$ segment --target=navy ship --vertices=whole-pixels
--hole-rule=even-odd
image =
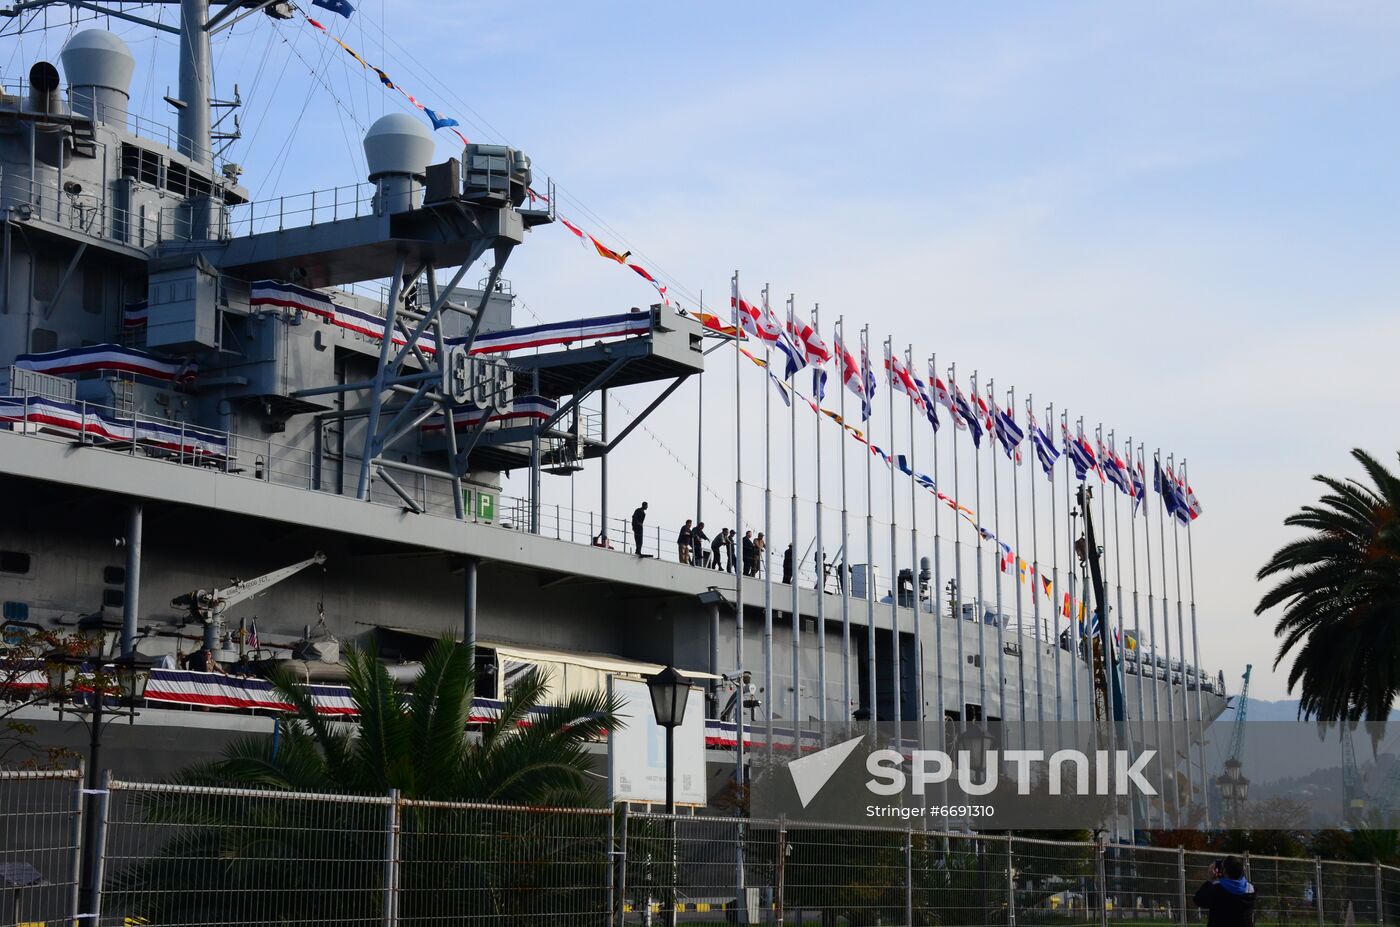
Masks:
[[[129,778],[168,774],[245,730],[269,730],[276,703],[259,667],[294,665],[329,713],[348,713],[339,650],[369,644],[407,680],[433,640],[450,633],[477,646],[483,712],[524,667],[545,666],[561,689],[596,686],[671,664],[709,679],[706,736],[717,783],[730,773],[741,726],[748,746],[819,744],[854,721],[899,713],[928,725],[999,721],[1011,727],[1093,717],[1088,653],[1037,623],[981,603],[947,603],[937,583],[911,573],[908,595],[881,587],[875,570],[854,568],[852,582],[783,592],[766,636],[763,579],[684,564],[648,523],[640,552],[626,521],[637,492],[609,510],[608,458],[632,450],[636,428],[703,370],[717,334],[693,315],[661,305],[593,317],[524,324],[505,272],[512,251],[557,217],[523,150],[475,143],[442,162],[423,120],[399,112],[377,119],[362,138],[369,176],[251,201],[210,83],[210,36],[243,15],[295,16],[289,3],[180,1],[178,31],[181,58],[173,127],[131,112],[130,87],[140,64],[120,36],[94,27],[74,33],[53,62],[30,61],[26,81],[6,81],[0,99],[0,206],[5,216],[0,272],[0,593],[8,633],[39,628],[98,635],[110,654],[137,654],[156,662],[139,718],[112,738],[108,762]],[[1125,646],[1120,661],[1127,719],[1148,719],[1133,736],[1145,747],[1170,727],[1172,748],[1184,762],[1228,703],[1223,679],[1185,660]],[[602,479],[601,511],[560,513],[542,503],[544,481],[587,468]],[[637,414],[608,421],[606,395],[646,386]],[[55,740],[73,736],[38,705],[29,712]],[[504,474],[528,475],[525,498],[503,496]],[[27,0],[2,11],[13,20],[46,4]],[[117,4],[83,4],[139,21]]]

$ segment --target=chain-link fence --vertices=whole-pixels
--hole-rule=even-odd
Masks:
[[[0,771],[0,924],[61,923],[78,909],[78,880],[82,839],[84,798],[80,771]]]
[[[555,924],[597,927],[678,924],[911,925],[952,927],[1131,923],[1152,927],[1206,922],[1192,900],[1216,855],[1177,849],[928,831],[920,828],[828,825],[735,817],[631,813],[627,810],[523,808],[410,800],[397,795],[355,796],[108,781],[105,788],[87,790],[78,772],[0,772],[0,925],[305,925]],[[1255,855],[1245,857],[1260,927],[1381,926],[1400,916],[1400,869],[1377,865]],[[81,891],[94,877],[102,891]]]

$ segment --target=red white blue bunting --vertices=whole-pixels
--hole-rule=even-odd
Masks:
[[[502,428],[525,425],[547,419],[557,411],[557,403],[544,397],[531,395],[514,398],[509,409],[499,410],[486,419],[488,410],[464,408],[453,412],[454,431],[479,425],[485,418],[488,423]],[[439,416],[422,426],[424,432],[444,431],[444,424]]]
[[[19,355],[14,362],[16,367],[57,376],[68,376],[97,372],[121,372],[156,381],[182,384],[190,382],[197,376],[198,367],[187,361],[135,348],[112,344],[100,344],[84,347],[48,352]]]
[[[170,422],[115,416],[78,402],[63,401],[37,396],[0,396],[0,423],[17,424],[83,435],[96,442],[136,443],[146,446],[197,457],[226,458],[229,451],[228,436],[223,433]]]

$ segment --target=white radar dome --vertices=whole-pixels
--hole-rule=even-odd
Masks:
[[[369,170],[369,179],[374,180],[381,176],[395,174],[422,175],[433,157],[436,141],[423,121],[402,113],[392,113],[375,120],[366,133],[363,142]]]
[[[72,87],[93,87],[114,90],[126,96],[129,92],[135,61],[126,43],[114,33],[98,29],[92,29],[77,33],[66,43],[60,55],[67,82]]]

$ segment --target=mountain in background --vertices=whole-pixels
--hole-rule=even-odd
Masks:
[[[1299,701],[1295,699],[1272,701],[1250,697],[1248,712],[1248,721],[1297,721]],[[1233,723],[1234,714],[1233,708],[1226,711],[1218,722]],[[1393,708],[1390,719],[1395,720],[1397,716]],[[1237,697],[1231,699],[1232,707],[1237,701]]]

